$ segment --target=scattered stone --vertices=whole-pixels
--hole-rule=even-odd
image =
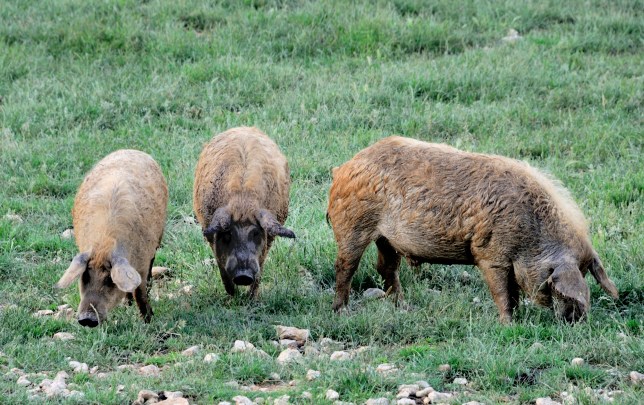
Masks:
[[[308,345],[304,347],[304,351],[305,355],[311,357],[315,357],[320,355],[320,351],[316,348],[310,345]]]
[[[139,369],[138,371],[140,375],[148,377],[155,377],[160,375],[160,369],[155,365],[151,364],[151,365],[144,366],[140,368]]]
[[[385,291],[382,290],[378,288],[369,288],[363,292],[363,298],[368,299],[377,299],[385,297],[386,295]]]
[[[336,351],[331,354],[330,359],[332,361],[346,361],[351,359],[351,354],[345,351]]]
[[[376,368],[376,372],[383,374],[387,374],[394,373],[398,371],[400,371],[392,364],[385,363],[378,365]]]
[[[187,399],[180,397],[182,398],[173,398],[164,400],[156,403],[158,405],[189,405],[189,401]]]
[[[232,353],[245,352],[253,351],[256,349],[254,345],[252,343],[244,341],[238,340],[237,339],[234,343],[233,347],[231,350]]]
[[[571,362],[571,365],[576,366],[578,367],[583,365],[584,364],[584,360],[582,358],[576,357],[578,358],[573,358]]]
[[[630,379],[633,384],[644,384],[644,374],[640,373],[636,371],[631,371],[629,374]]]
[[[65,320],[70,320],[74,319],[75,315],[75,312],[73,308],[69,307],[70,306],[66,304],[58,307],[58,311],[54,314],[54,319]]]
[[[187,295],[191,295],[194,288],[194,286],[190,285],[185,285],[178,291],[181,293]]]
[[[531,345],[530,350],[537,351],[535,350],[540,350],[544,348],[544,346],[543,344],[539,342],[535,342],[535,343]]]
[[[450,364],[441,364],[443,365],[439,365],[438,370],[442,372],[449,372],[451,371],[451,367]]]
[[[209,353],[205,355],[203,361],[206,363],[213,363],[218,361],[220,357],[218,354],[214,353]]]
[[[281,339],[278,345],[282,347],[293,348],[291,349],[296,349],[300,346],[296,340],[290,339]]]
[[[198,353],[199,353],[201,349],[199,345],[195,345],[188,348],[181,352],[182,355],[187,356],[193,356]]]
[[[428,382],[423,380],[419,380],[418,382],[417,380],[415,384],[419,386],[419,388],[424,389],[429,388],[430,386]]]
[[[501,39],[503,40],[503,41],[512,43],[517,41],[521,39],[522,38],[519,34],[515,29],[509,29],[507,35]]]
[[[158,402],[159,397],[157,393],[153,391],[149,390],[140,390],[138,394],[137,399],[134,403],[133,405],[142,405],[147,403],[149,404]]]
[[[217,404],[220,405],[233,405],[230,402],[226,401],[221,401]]]
[[[73,370],[76,373],[89,373],[89,368],[87,364],[76,361],[69,361],[69,365]]]
[[[378,398],[372,398],[368,399],[365,403],[365,405],[390,405],[390,403],[389,399],[382,397]]]
[[[301,398],[308,400],[312,400],[313,398],[313,397],[312,393],[308,391],[305,391],[301,393]]]
[[[402,399],[398,399],[396,403],[398,405],[416,405],[416,401],[414,399],[406,398],[400,398]]]
[[[535,404],[536,405],[561,405],[561,403],[553,400],[549,397],[544,397],[546,398],[537,398]]]
[[[232,398],[233,402],[234,400],[235,405],[253,405],[253,403],[249,398],[244,396],[239,395]]]
[[[126,365],[121,365],[117,366],[117,370],[121,371],[128,370],[134,370],[137,368],[133,365],[129,364],[124,364]]]
[[[298,359],[302,357],[302,354],[296,349],[288,348],[283,351],[280,354],[277,359],[277,362],[282,364],[297,360]]]
[[[426,387],[421,390],[416,392],[415,395],[420,398],[423,398],[427,396],[432,392],[435,390],[431,387]]]
[[[18,385],[26,387],[31,385],[32,383],[32,382],[28,380],[26,375],[23,375],[19,377],[16,383]]]
[[[121,384],[117,385],[116,393],[118,394],[123,392],[125,389],[125,385]]]
[[[284,395],[279,397],[274,400],[273,405],[287,405],[289,404],[290,396],[288,395]]]
[[[73,334],[66,332],[58,332],[53,335],[53,338],[58,340],[65,341],[71,340],[75,339],[75,336]]]
[[[67,240],[71,239],[74,237],[74,233],[73,229],[67,229],[61,233],[61,238]]]
[[[479,297],[474,297],[472,301],[473,304],[479,304],[481,301]]]
[[[468,384],[468,380],[465,378],[456,378],[453,380],[453,384],[462,385],[466,385]]]
[[[627,340],[628,339],[628,335],[624,334],[626,333],[620,332],[618,334],[617,332],[617,337],[618,337],[623,340]]]
[[[44,392],[47,397],[68,394],[69,392],[66,387],[65,379],[69,377],[67,373],[63,371],[59,371],[53,380],[45,379],[40,383],[39,387],[42,392]]]
[[[100,379],[104,379],[109,377],[110,375],[109,373],[101,372],[96,374],[96,378]]]
[[[183,396],[183,392],[181,391],[165,391],[164,390],[163,395],[168,399],[182,398]]]
[[[339,399],[339,394],[338,392],[331,389],[329,389],[326,392],[325,397],[328,401],[329,400],[333,401]]]
[[[462,404],[463,405],[486,405],[482,403],[477,401],[470,401]]]
[[[310,369],[307,371],[306,378],[308,381],[312,381],[320,377],[321,375],[320,371]]]
[[[297,341],[299,345],[304,345],[307,341],[309,337],[310,333],[308,329],[301,329],[293,327],[289,327],[280,325],[277,325],[276,328],[278,335],[280,339],[289,339]]]
[[[269,380],[278,381],[282,380],[281,379],[280,375],[277,373],[271,373],[269,376]]]
[[[22,217],[20,215],[14,214],[6,214],[5,217],[5,219],[15,223],[22,223],[23,221]]]
[[[361,346],[352,351],[356,355],[360,355],[369,351],[372,348],[369,346]]]
[[[155,266],[156,267],[152,267],[151,274],[152,272],[152,277],[155,279],[159,279],[163,277],[168,271],[169,270],[167,267]]]
[[[264,404],[262,403],[266,402],[264,398],[260,397],[258,397],[253,400],[254,405],[255,404]]]
[[[52,310],[47,309],[45,310],[39,310],[32,315],[35,317],[41,317],[50,316],[54,314],[54,311]]]
[[[403,384],[398,387],[399,392],[407,391],[410,393],[409,394],[405,396],[407,397],[416,393],[416,392],[420,390],[420,386],[416,384]]]
[[[437,403],[443,401],[448,401],[452,396],[452,394],[448,393],[443,393],[436,391],[432,391],[424,398],[429,399],[430,404],[431,403]]]

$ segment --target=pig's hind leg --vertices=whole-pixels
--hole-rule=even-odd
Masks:
[[[378,256],[376,269],[383,279],[385,290],[388,294],[393,296],[396,303],[400,303],[403,299],[403,294],[399,279],[399,268],[401,260],[401,257],[391,245],[387,239],[383,237],[379,237],[375,242],[378,249]]]

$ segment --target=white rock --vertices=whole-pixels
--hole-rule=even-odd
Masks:
[[[183,396],[183,392],[179,391],[164,391],[163,393],[166,398],[169,399],[182,398]]]
[[[504,41],[507,42],[514,42],[521,39],[522,38],[515,29],[509,29],[507,35],[501,39]]]
[[[149,401],[151,401],[148,403],[157,402],[159,396],[156,392],[149,390],[140,390],[137,396],[137,398],[136,402],[140,404],[143,404]]]
[[[331,354],[330,359],[332,361],[346,361],[351,359],[351,354],[345,351],[336,351]]]
[[[290,339],[281,339],[279,342],[279,346],[284,347],[295,349],[296,349],[300,346],[296,340]]]
[[[428,394],[426,398],[428,398],[431,403],[435,403],[443,401],[448,401],[452,396],[452,394],[448,393],[443,393],[436,391],[432,391],[432,392]]]
[[[73,370],[74,372],[79,373],[87,373],[89,372],[89,368],[87,364],[76,361],[69,361],[69,365]]]
[[[428,382],[423,380],[419,380],[418,382],[417,380],[415,384],[419,386],[420,389],[424,389],[430,387],[429,383]]]
[[[71,340],[75,339],[75,336],[73,334],[66,332],[58,332],[53,335],[53,338],[58,340],[65,341]]]
[[[415,405],[416,403],[416,401],[412,399],[408,398],[400,398],[402,399],[398,399],[396,403],[398,405]]]
[[[74,237],[74,233],[73,229],[67,229],[61,233],[61,238],[66,240],[71,239]]]
[[[468,384],[468,380],[465,378],[456,378],[453,380],[453,384],[462,385],[466,385]]]
[[[14,214],[6,214],[5,217],[5,219],[15,223],[22,223],[23,221],[22,217],[20,215]]]
[[[484,405],[486,404],[476,401],[471,401],[467,402],[462,404],[463,405]]]
[[[368,299],[377,299],[385,297],[386,295],[385,291],[382,290],[378,288],[369,288],[363,292],[363,298]]]
[[[404,390],[399,390],[399,391],[396,396],[397,399],[406,398],[415,393],[415,390],[413,393],[411,390],[407,389],[402,389]]]
[[[297,349],[287,348],[279,354],[278,359],[277,357],[277,362],[282,364],[297,360],[303,356],[301,354]]]
[[[184,294],[187,295],[191,295],[194,288],[194,286],[190,285],[184,285],[179,291]]]
[[[389,399],[382,397],[378,398],[372,398],[368,399],[365,403],[365,405],[390,405],[390,403]]]
[[[275,381],[280,381],[281,379],[280,375],[277,373],[273,373],[269,374],[269,379]]]
[[[193,356],[198,353],[199,353],[201,349],[199,345],[195,345],[188,348],[181,352],[182,355],[187,356]]]
[[[158,266],[154,266],[156,267],[152,267],[151,274],[154,279],[158,279],[162,277],[167,273],[169,269],[166,267]]]
[[[312,381],[320,377],[321,375],[320,371],[309,369],[306,374],[306,378],[308,381]]]
[[[155,365],[151,364],[151,365],[144,366],[140,368],[139,369],[138,371],[140,375],[150,377],[159,376],[160,374],[160,369]]]
[[[212,363],[217,362],[220,358],[220,356],[218,354],[214,353],[209,353],[205,355],[203,361],[206,363]]]
[[[543,344],[539,342],[536,342],[530,346],[530,350],[534,350],[534,351],[543,349],[544,347],[544,345]]]
[[[432,392],[435,390],[431,387],[427,387],[417,391],[415,395],[420,398],[426,397],[427,396]]]
[[[535,405],[561,405],[561,403],[560,402],[554,401],[549,397],[544,397],[546,398],[537,398],[535,402]]]
[[[477,304],[479,304],[481,301],[479,297],[474,297],[472,301],[472,303]]]
[[[283,395],[274,399],[273,405],[287,405],[289,404],[290,396],[288,395]]]
[[[244,352],[253,351],[255,350],[255,346],[251,343],[246,341],[236,340],[234,343],[233,347],[231,350],[232,353]]]
[[[305,344],[309,337],[310,333],[308,329],[302,329],[280,325],[277,325],[276,328],[278,335],[280,339],[289,339],[297,341],[301,345]]]
[[[228,401],[221,401],[217,404],[220,405],[233,405]]]
[[[189,401],[185,398],[180,397],[182,398],[173,398],[164,400],[156,403],[156,405],[189,405]]]
[[[110,375],[109,373],[101,372],[96,374],[96,378],[100,379],[104,379],[109,377]]]
[[[640,373],[636,371],[631,371],[629,374],[630,379],[633,384],[644,384],[644,374]]]
[[[312,400],[313,398],[313,397],[312,393],[308,391],[305,391],[301,393],[301,398],[308,400]]]
[[[253,400],[253,404],[262,404],[266,402],[266,400],[262,397],[258,397]]]
[[[90,375],[91,374],[96,374],[99,368],[99,366],[95,366],[93,367],[89,370]]]
[[[404,385],[400,385],[398,388],[399,391],[409,391],[411,395],[412,394],[415,394],[419,389],[420,391],[420,386],[417,384],[402,384]]]
[[[339,399],[339,394],[337,391],[330,389],[328,389],[325,394],[325,399],[333,401]]]
[[[395,372],[399,371],[398,370],[393,364],[384,363],[379,365],[376,368],[376,372],[383,374],[387,374]]]
[[[16,385],[24,386],[24,387],[28,386],[32,384],[32,382],[28,380],[26,375],[23,375],[19,377],[16,383],[18,384]]]
[[[129,364],[123,364],[125,365],[121,365],[117,366],[117,370],[121,371],[128,370],[134,370],[137,368],[133,365]]]
[[[54,314],[54,311],[52,310],[47,309],[45,310],[39,310],[32,315],[35,317],[41,317],[50,316]]]
[[[239,395],[232,398],[233,402],[234,400],[235,405],[253,405],[253,403],[249,398],[244,396]]]
[[[451,370],[451,366],[448,364],[441,364],[443,365],[439,365],[438,370],[442,372],[450,372]]]
[[[120,384],[116,386],[118,387],[117,388],[116,390],[117,394],[120,393],[122,393],[125,389],[125,385],[121,384]]]
[[[571,362],[571,365],[576,366],[582,366],[584,364],[584,360],[582,358],[576,357],[578,358],[573,358]]]

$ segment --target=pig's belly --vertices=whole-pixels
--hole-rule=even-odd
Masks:
[[[404,231],[399,228],[394,232],[382,232],[382,236],[384,236],[399,254],[418,263],[447,264],[474,264],[474,259],[471,253],[469,241],[446,236],[447,235],[437,235],[430,232],[416,232]]]

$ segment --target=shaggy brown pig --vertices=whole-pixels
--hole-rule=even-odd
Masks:
[[[374,240],[378,249],[377,270],[384,280],[385,288],[401,299],[402,294],[398,273],[401,256],[413,263],[473,264],[479,267],[490,290],[503,322],[509,322],[519,302],[520,289],[537,304],[554,308],[557,315],[572,323],[585,315],[590,307],[590,293],[583,276],[589,271],[605,291],[616,298],[618,294],[614,284],[608,277],[597,254],[593,249],[584,217],[565,189],[557,182],[525,163],[504,157],[464,152],[445,145],[428,143],[401,137],[389,137],[359,152],[354,158],[334,170],[327,214],[333,228],[338,250],[335,266],[336,276],[336,292],[333,308],[337,311],[348,303],[352,277],[368,244]]]
[[[168,192],[165,179],[158,164],[148,154],[135,150],[120,150],[110,154],[96,164],[83,181],[75,197],[72,213],[75,239],[80,252],[58,282],[56,287],[67,288],[78,276],[81,299],[78,311],[78,320],[81,325],[94,327],[105,320],[108,312],[125,298],[134,299],[145,322],[149,322],[153,313],[148,300],[147,285],[156,251],[161,241],[165,223]]]
[[[249,295],[256,297],[264,261],[273,241],[276,236],[295,238],[294,232],[282,226],[288,216],[290,175],[287,161],[276,144],[257,128],[240,127],[228,130],[216,136],[203,147],[196,169],[193,200],[195,213],[205,236],[215,254],[223,284],[228,294],[235,295],[235,285],[251,285]]]

